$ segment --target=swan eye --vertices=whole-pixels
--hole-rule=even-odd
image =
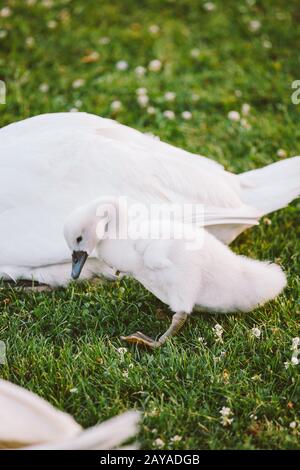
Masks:
[[[82,236],[79,236],[76,240],[78,244],[82,241]]]

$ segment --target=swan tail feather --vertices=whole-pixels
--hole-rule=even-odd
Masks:
[[[259,169],[246,172],[239,175],[242,192],[242,198],[243,202],[261,210],[264,215],[287,206],[292,201],[300,195],[300,155],[286,160],[279,161]]]

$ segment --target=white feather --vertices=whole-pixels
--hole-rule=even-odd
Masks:
[[[52,444],[44,444],[32,447],[37,450],[55,449],[56,450],[106,450],[120,448],[123,443],[135,436],[138,430],[138,424],[140,416],[138,412],[131,411],[123,413],[122,415],[110,419],[100,424],[83,431],[78,436],[62,441],[57,441]]]
[[[225,245],[206,230],[197,226],[168,219],[139,219],[132,222],[118,200],[107,200],[103,198],[78,209],[69,216],[65,228],[65,237],[71,252],[96,253],[97,258],[109,266],[136,279],[158,298],[169,306],[173,312],[191,313],[194,308],[203,308],[222,312],[249,311],[277,296],[286,285],[286,278],[280,267],[274,264],[252,260],[235,254]],[[115,228],[117,224],[122,234],[122,221],[132,228],[127,238],[121,239],[115,236]],[[107,228],[105,234],[99,237],[98,224],[104,224]],[[99,217],[100,207],[105,207],[106,218]],[[152,234],[159,234],[158,238],[154,238]],[[81,233],[80,242],[76,242]]]
[[[68,214],[77,207],[101,196],[124,196],[147,205],[154,203],[182,204],[182,203],[204,204],[204,224],[210,232],[225,243],[229,243],[246,228],[256,224],[260,216],[266,212],[280,207],[299,194],[299,158],[286,160],[276,171],[276,165],[238,176],[225,171],[222,166],[211,160],[174,147],[111,120],[84,113],[61,113],[42,115],[9,125],[0,129],[0,276],[13,279],[33,279],[53,285],[65,285],[68,280],[65,269],[71,258],[62,235],[63,225]],[[88,278],[94,275],[96,264],[91,267],[87,266],[84,275]],[[272,204],[265,206],[266,193]],[[97,273],[103,272],[99,264],[96,269]]]
[[[257,170],[253,170],[239,175],[243,199],[246,203],[258,208],[265,214],[275,211],[288,205],[291,201],[299,196],[300,192],[300,157],[295,157],[289,159],[280,161]]]
[[[0,379],[0,448],[22,447],[28,449],[71,449],[75,450],[86,449],[112,449],[119,446],[137,433],[139,413],[135,412],[128,412],[86,430],[82,429],[71,416],[56,409],[46,401],[30,391],[6,381]]]
[[[4,380],[0,379],[0,445],[4,446],[10,443],[18,443],[24,445],[46,442],[50,442],[62,439],[68,439],[77,435],[82,431],[82,428],[76,423],[72,417],[58,410],[41,398],[27,390]]]

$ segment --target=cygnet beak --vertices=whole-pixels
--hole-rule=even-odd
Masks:
[[[81,273],[83,267],[88,257],[88,253],[84,251],[73,251],[72,258],[72,274],[71,274],[73,279],[78,279]]]

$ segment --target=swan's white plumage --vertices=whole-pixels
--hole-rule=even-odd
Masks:
[[[28,391],[9,382],[0,379],[0,443],[11,442],[26,444],[45,442],[49,442],[73,437],[81,432],[81,427],[74,421],[72,417],[54,408],[47,402]]]
[[[30,391],[11,383],[0,379],[0,448],[16,447],[20,446],[35,449],[111,449],[121,445],[125,441],[136,434],[139,415],[135,412],[128,412],[87,430],[83,430],[79,424],[69,415],[56,409],[46,401]]]
[[[252,260],[235,254],[227,246],[217,239],[204,228],[170,219],[131,219],[125,208],[116,200],[103,198],[76,209],[67,220],[64,231],[67,243],[71,252],[93,254],[107,265],[136,279],[158,298],[169,306],[174,313],[191,313],[195,307],[222,312],[242,311],[247,312],[276,297],[286,285],[286,278],[280,267],[274,264]],[[127,238],[115,237],[115,226],[119,227],[122,234],[122,224],[126,222],[130,228]],[[96,230],[105,225],[106,230]],[[153,234],[160,234],[155,239]]]
[[[237,176],[225,171],[222,166],[204,157],[190,153],[154,139],[114,121],[83,113],[60,113],[42,115],[4,127],[0,131],[0,277],[16,279],[34,279],[54,285],[66,284],[70,278],[65,267],[70,261],[70,255],[62,235],[62,227],[67,216],[74,208],[104,195],[118,196],[125,195],[131,200],[146,203],[196,203],[205,205],[204,224],[209,225],[208,230],[224,242],[229,243],[245,228],[254,225],[262,214],[283,206],[300,193],[300,158],[288,159],[278,172],[276,166],[272,166],[277,175],[272,185],[269,174],[260,170]],[[87,263],[82,275],[88,278],[104,269],[95,259],[92,264]],[[278,186],[280,190],[271,207],[263,203],[266,194],[269,200],[278,192]],[[268,184],[265,192],[266,177]]]
[[[138,430],[139,413],[134,411],[129,411],[108,420],[100,424],[85,430],[78,435],[72,438],[59,441],[56,441],[52,444],[47,443],[28,448],[28,449],[43,450],[51,449],[56,450],[98,450],[121,449],[123,443],[137,434]],[[135,449],[136,445],[134,444],[131,448]]]
[[[168,305],[173,312],[181,312],[190,313],[194,310],[201,309],[217,312],[248,312],[263,304],[279,295],[286,285],[286,278],[279,265],[254,260],[234,254],[228,247],[204,230],[202,247],[194,251],[187,250],[184,244],[178,240],[172,241],[152,241],[150,245],[151,251],[151,259],[155,258],[155,251],[159,248],[159,264],[150,267],[145,258],[148,253],[144,252],[142,265],[132,272],[133,277],[139,281],[151,292]],[[101,256],[102,251],[100,247],[99,251]]]

